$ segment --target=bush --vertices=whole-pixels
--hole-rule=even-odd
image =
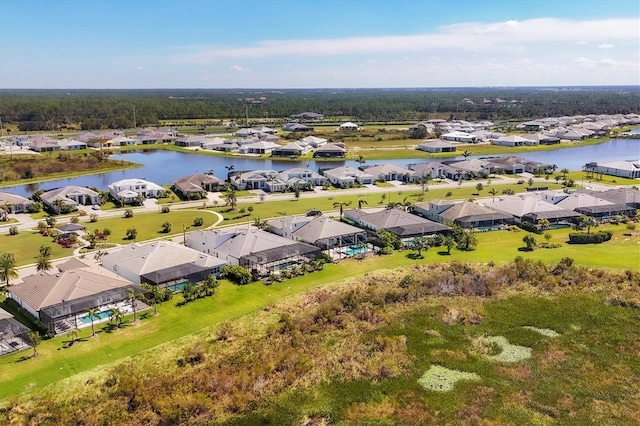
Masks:
[[[569,239],[572,244],[597,244],[611,240],[612,235],[612,231],[598,231],[600,232],[589,233],[579,232],[569,233]]]
[[[161,213],[169,213],[170,211],[170,207],[166,205],[163,205],[161,209]]]
[[[11,226],[9,229],[9,235],[18,235],[19,230],[18,230],[17,226]]]
[[[132,210],[130,209],[126,209],[124,212],[124,218],[129,218],[133,217],[134,214]]]
[[[222,275],[229,280],[234,283],[240,285],[245,285],[251,282],[252,276],[251,272],[245,268],[241,266],[233,265],[226,265],[222,271]]]
[[[202,217],[195,217],[193,221],[193,226],[196,227],[202,226],[204,222]]]

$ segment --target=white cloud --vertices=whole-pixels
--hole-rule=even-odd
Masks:
[[[638,20],[634,19],[585,20],[581,21],[550,18],[510,21],[486,24],[478,23],[462,23],[442,27],[433,33],[413,35],[395,35],[360,37],[350,37],[339,39],[320,39],[260,40],[251,45],[229,48],[218,46],[214,48],[195,48],[189,53],[174,57],[175,61],[183,63],[213,63],[223,58],[252,58],[304,56],[333,56],[378,53],[397,54],[397,53],[456,50],[471,51],[478,53],[502,51],[506,48],[513,49],[524,49],[538,46],[542,43],[553,43],[557,46],[567,43],[601,43],[601,46],[608,45],[617,40],[623,40],[637,46]]]
[[[238,72],[246,72],[250,70],[251,69],[247,68],[237,65],[233,65],[229,68],[231,71]]]
[[[605,43],[598,45],[599,50],[600,49],[611,49],[615,48],[615,44]]]

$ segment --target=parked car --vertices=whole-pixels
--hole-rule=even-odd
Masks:
[[[95,204],[95,205],[92,206],[92,209],[95,210],[100,210],[100,205]]]

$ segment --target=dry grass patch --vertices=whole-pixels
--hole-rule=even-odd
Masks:
[[[445,367],[437,365],[432,365],[418,380],[418,382],[424,389],[442,392],[452,391],[455,385],[458,381],[479,381],[481,377],[477,374],[472,372],[467,372],[449,369]]]

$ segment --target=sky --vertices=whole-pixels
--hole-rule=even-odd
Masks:
[[[367,0],[202,0],[0,0],[0,88],[126,89],[163,88],[332,88],[521,86],[640,85],[640,0]]]

